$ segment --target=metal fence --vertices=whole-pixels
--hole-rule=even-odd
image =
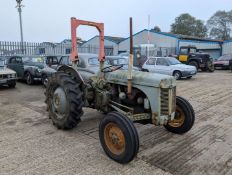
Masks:
[[[22,55],[28,55],[26,56],[35,55],[61,55],[70,54],[71,52],[71,43],[60,43],[44,42],[40,43],[32,42],[10,42],[0,41],[0,56]],[[143,55],[147,57],[148,55],[151,56],[168,56],[174,54],[176,54],[176,48],[160,47],[136,47],[135,46],[134,51],[138,51]],[[94,45],[88,45],[84,47],[82,46],[78,46],[78,51],[81,53],[92,53],[96,54],[99,53],[99,47]],[[106,56],[114,55],[114,47],[112,46],[105,46],[105,52]]]
[[[71,52],[71,43],[57,43],[45,42],[41,43],[29,42],[22,42],[24,43],[18,42],[10,42],[0,41],[0,56],[4,56],[21,55],[28,55],[26,56],[34,55],[61,55],[70,54]],[[99,47],[93,46],[85,46],[87,47],[78,46],[78,51],[81,53],[92,53],[97,54],[99,51]],[[113,46],[107,46],[106,48],[105,46],[105,51],[106,55],[113,55],[114,51]]]

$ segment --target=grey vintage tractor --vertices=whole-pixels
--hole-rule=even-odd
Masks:
[[[104,66],[104,27],[103,23],[98,23],[79,20],[71,18],[72,36],[72,52],[71,56],[73,64],[71,67],[65,65],[60,67],[57,72],[50,77],[46,90],[46,101],[50,117],[54,125],[60,129],[72,129],[79,123],[83,114],[83,107],[87,107],[95,109],[107,115],[101,119],[99,127],[99,136],[101,144],[106,154],[112,159],[122,164],[130,162],[136,155],[139,149],[139,139],[138,134],[133,122],[145,121],[155,125],[163,125],[168,131],[179,134],[183,134],[191,129],[194,123],[195,116],[194,111],[191,105],[188,101],[181,97],[176,97],[176,82],[174,77],[146,72],[132,71],[133,56],[132,51],[133,40],[132,39],[132,26],[131,29],[131,51],[129,61],[129,70],[121,70],[122,65]],[[99,70],[98,74],[90,74],[91,70],[85,70],[78,68],[78,57],[76,43],[76,30],[79,25],[88,25],[96,27],[100,33]]]

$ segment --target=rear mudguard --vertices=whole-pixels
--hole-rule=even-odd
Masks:
[[[85,83],[82,77],[79,73],[78,71],[71,67],[66,65],[63,65],[61,66],[56,70],[58,71],[62,71],[68,74],[70,74],[74,77],[75,77],[77,82],[80,83],[86,84]]]

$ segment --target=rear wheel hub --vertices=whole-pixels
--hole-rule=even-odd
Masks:
[[[53,112],[55,112],[57,116],[58,119],[63,119],[65,116],[67,110],[68,104],[67,98],[65,92],[63,88],[59,87],[54,91],[52,104],[53,106]]]

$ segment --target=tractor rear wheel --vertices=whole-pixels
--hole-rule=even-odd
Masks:
[[[190,60],[189,65],[194,66],[195,66],[197,71],[198,71],[199,67],[197,62],[195,61],[191,61]]]
[[[195,121],[195,114],[193,108],[189,102],[185,99],[177,96],[176,99],[176,109],[175,116],[173,120],[168,122],[167,125],[164,125],[165,128],[169,131],[173,133],[182,134],[189,131],[192,127]]]
[[[137,131],[131,120],[119,113],[114,111],[115,112],[111,112],[104,117],[101,121],[99,127],[99,136],[101,144],[104,150],[108,157],[109,157],[115,161],[122,164],[125,164],[131,161],[137,155],[139,148],[139,139]]]
[[[47,108],[49,113],[49,117],[50,117],[54,125],[59,129],[71,129],[75,127],[79,122],[80,118],[83,114],[82,105],[83,107],[83,102],[82,97],[83,93],[80,89],[80,84],[79,84],[73,80],[72,76],[67,74],[63,72],[56,72],[56,73],[52,75],[49,79],[45,93],[46,97]]]

